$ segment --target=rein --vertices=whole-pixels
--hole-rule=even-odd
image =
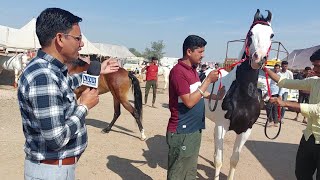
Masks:
[[[279,125],[278,131],[276,135],[274,137],[270,138],[268,135],[267,131],[268,117],[268,113],[267,115],[267,119],[264,127],[264,131],[265,135],[268,139],[272,140],[276,139],[279,135],[281,131],[282,124],[280,120],[281,116],[281,110],[280,106],[277,106],[278,115]],[[271,98],[272,94],[271,96],[270,84],[269,86],[268,76],[267,69],[265,66],[264,69],[263,69],[265,73],[267,86],[267,90],[269,98]]]
[[[267,22],[263,21],[255,21],[250,27],[250,28],[246,36],[245,45],[245,57],[239,61],[236,62],[230,65],[231,69],[239,64],[243,63],[244,61],[249,60],[249,54],[250,56],[249,48],[251,44],[251,40],[250,42],[249,40],[251,36],[252,35],[251,30],[255,25],[260,24],[266,25],[270,26],[271,25]],[[213,112],[216,110],[218,103],[219,99],[217,98],[216,99],[213,108],[212,105],[212,100],[213,92],[215,84],[216,83],[213,83],[211,91],[209,98],[208,106],[210,111]],[[218,98],[220,94],[220,91],[219,91],[222,87],[222,80],[220,80],[220,82],[218,90],[217,96]],[[221,79],[222,77],[222,75],[221,70],[225,70],[225,68],[219,68],[217,70],[220,76]],[[267,58],[271,49],[271,44],[270,46],[267,53]]]

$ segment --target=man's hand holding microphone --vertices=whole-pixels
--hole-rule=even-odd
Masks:
[[[89,67],[87,71],[87,74],[83,74],[82,80],[82,84],[89,87],[84,91],[82,93],[80,99],[80,105],[85,107],[87,111],[97,105],[99,101],[99,96],[98,98],[99,93],[97,89],[98,87],[100,74],[107,74],[115,72],[117,72],[119,68],[118,60],[111,58],[107,60],[105,60],[101,65],[99,61],[91,61]]]

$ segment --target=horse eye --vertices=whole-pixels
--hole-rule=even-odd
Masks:
[[[274,36],[274,34],[271,34],[270,36],[271,40]]]

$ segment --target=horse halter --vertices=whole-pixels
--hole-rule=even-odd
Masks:
[[[247,60],[249,60],[250,55],[249,48],[252,42],[251,36],[252,34],[251,30],[255,25],[260,24],[270,26],[270,25],[268,22],[264,21],[255,21],[250,27],[250,28],[246,36],[245,45],[245,51],[244,53],[245,57],[239,61],[232,64],[231,67],[234,67],[239,64]],[[213,83],[211,91],[209,98],[208,106],[210,111],[213,112],[216,110],[218,103],[218,101],[220,100],[216,99],[214,104],[212,107],[212,99],[215,83]],[[220,80],[220,82],[217,95],[218,97],[220,92],[219,90],[222,88],[222,84]],[[266,56],[267,58],[271,49],[271,44],[268,50]],[[222,68],[218,69],[218,71],[219,75],[223,76],[220,71],[221,70],[225,68]],[[264,64],[259,62],[260,68],[262,68]],[[250,60],[249,63],[251,62]]]
[[[245,60],[249,60],[250,54],[249,48],[252,42],[251,35],[252,37],[252,31],[251,31],[254,26],[258,24],[267,25],[265,26],[270,26],[270,24],[268,22],[264,21],[255,21],[250,27],[250,28],[246,36],[245,43],[245,57],[238,63],[241,63],[245,61]],[[266,57],[270,56],[269,55],[269,53],[271,49],[271,44],[269,48],[270,49],[268,49]],[[259,62],[260,68],[264,65],[263,63]]]

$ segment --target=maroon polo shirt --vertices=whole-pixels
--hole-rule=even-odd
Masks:
[[[178,64],[176,64],[170,72],[169,79],[169,108],[171,112],[171,117],[170,117],[167,129],[168,132],[177,133],[191,133],[201,129],[205,129],[205,121],[204,123],[205,115],[204,101],[202,97],[197,104],[190,109],[184,104],[179,96],[187,94],[192,93],[197,90],[197,89],[201,84],[198,74],[196,69],[186,64],[182,60],[178,60]]]

